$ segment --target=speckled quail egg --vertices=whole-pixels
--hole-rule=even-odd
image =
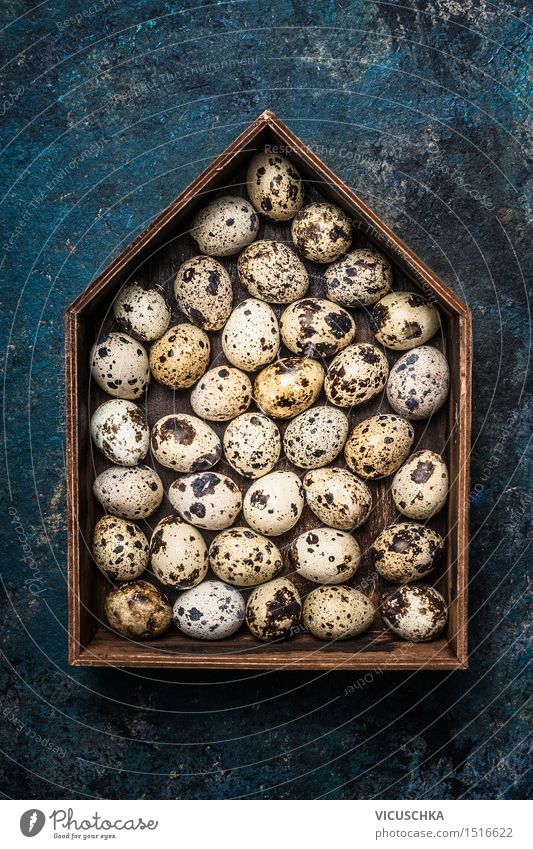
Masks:
[[[196,242],[201,253],[216,256],[228,256],[238,253],[257,238],[259,227],[259,222],[257,214],[251,204],[242,198],[226,196],[213,200],[194,217],[191,227],[191,235]]]
[[[307,469],[314,469],[324,466],[333,461],[340,452],[345,444],[349,429],[349,422],[347,416],[338,409],[326,406],[318,406],[307,410],[299,415],[288,424],[283,439],[283,443],[286,456],[296,466]]]
[[[122,636],[132,639],[152,639],[164,633],[172,622],[172,608],[163,594],[154,586],[146,581],[136,580],[122,585],[110,591],[106,597],[104,605],[104,611],[108,622],[112,629]]]
[[[299,172],[288,158],[277,153],[267,152],[260,152],[253,156],[247,171],[247,187],[248,195],[255,209],[269,219],[276,221],[289,221],[303,205],[304,195],[304,189]]]
[[[232,365],[245,371],[255,371],[270,363],[275,359],[280,347],[280,338],[277,318],[271,307],[266,303],[257,299],[247,299],[239,304],[234,310],[228,320],[222,333],[222,349],[227,359]]]
[[[349,346],[339,353],[330,364],[326,374],[324,386],[327,398],[336,406],[345,407],[359,406],[379,394],[385,386],[389,372],[387,360],[384,354],[374,345],[367,343],[358,343]]]
[[[341,307],[327,300],[318,298],[305,298],[289,305],[282,314],[280,320],[280,329],[282,341],[288,349],[294,353],[312,356],[330,356],[337,353],[350,344],[355,335],[356,329],[355,323],[349,313]]]
[[[156,286],[151,287],[141,282],[136,281],[128,284],[121,289],[113,304],[114,315],[117,322],[124,331],[137,339],[144,341],[152,341],[161,337],[168,329],[171,319],[171,308],[165,293],[160,287]]]
[[[175,471],[186,473],[205,471],[213,466],[220,460],[222,449],[220,439],[211,427],[197,417],[185,414],[179,413],[165,416],[158,420],[152,429],[151,438],[151,445],[152,453],[160,464]]]
[[[414,429],[410,422],[396,415],[380,414],[364,420],[357,425],[349,436],[345,446],[345,457],[348,467],[357,474],[369,479],[377,479],[388,476],[397,470],[407,458],[414,441]]]
[[[440,562],[444,545],[442,537],[435,531],[425,526],[414,523],[398,523],[382,531],[372,544],[371,551],[372,562],[380,575],[391,582],[398,583],[406,583],[419,580],[429,574]]]
[[[171,327],[162,338],[155,342],[150,351],[150,367],[153,375],[158,382],[173,389],[184,389],[190,387],[199,380],[208,367],[210,354],[210,343],[207,334],[201,329],[190,323],[183,323]]]
[[[98,475],[93,484],[93,491],[96,498],[108,513],[127,519],[142,519],[151,515],[159,506],[163,497],[163,487],[160,478],[152,468],[144,465],[139,465],[132,467],[113,466]]]
[[[247,375],[242,371],[233,367],[219,366],[208,371],[193,389],[190,396],[190,401],[193,411],[199,416],[210,421],[223,421],[231,419],[246,411],[252,399],[252,385]]]
[[[338,207],[329,203],[312,203],[299,211],[295,216],[292,223],[291,232],[293,242],[301,254],[309,260],[319,263],[329,263],[336,260],[349,249],[352,239],[352,230],[350,221],[346,214]]]
[[[278,427],[271,419],[260,413],[245,413],[235,418],[227,425],[223,439],[224,452],[226,461],[238,472],[245,477],[252,478],[259,478],[271,471],[278,461],[281,451],[281,439]]]
[[[411,642],[422,642],[429,641],[437,637],[445,627],[447,620],[447,606],[444,598],[435,588],[422,584],[401,586],[386,594],[381,603],[381,614],[385,623],[394,633],[402,638]]]
[[[218,530],[229,527],[235,520],[242,507],[242,498],[241,493],[236,483],[227,476],[213,471],[206,471],[179,478],[171,484],[168,495],[171,504],[181,517],[195,526],[211,530]]]
[[[342,640],[354,637],[369,629],[375,617],[375,608],[369,598],[359,591],[346,586],[323,586],[315,589],[306,597],[303,607],[303,622],[311,634],[322,640]]]
[[[114,332],[100,337],[91,349],[90,360],[91,376],[100,387],[108,394],[114,397],[135,400],[143,395],[150,381],[150,370],[148,356],[144,348],[140,342],[123,333]]]
[[[381,299],[374,307],[372,311],[372,323],[376,338],[384,346],[393,350],[407,350],[423,344],[427,341],[436,333],[440,326],[440,315],[437,307],[420,294],[411,292],[392,292]]]
[[[181,593],[174,604],[173,613],[174,622],[179,630],[191,637],[206,640],[215,640],[228,638],[239,629],[245,619],[245,602],[240,592],[233,587],[216,580],[203,581],[199,586]]]
[[[127,520],[112,516],[103,516],[96,524],[93,532],[92,543],[92,550],[94,559],[98,567],[113,580],[120,581],[129,581],[139,577],[148,565],[149,559],[149,544],[145,535],[138,526]]]
[[[196,325],[206,331],[213,331],[221,329],[231,314],[233,295],[231,280],[227,271],[217,260],[209,256],[196,256],[187,260],[180,266],[174,281],[174,293],[180,310]]]
[[[272,472],[251,484],[244,497],[243,506],[244,517],[252,529],[268,536],[278,536],[288,531],[296,524],[300,517],[304,506],[304,491],[299,478],[293,471],[277,471]]]
[[[401,357],[391,370],[387,386],[387,397],[393,409],[408,419],[417,420],[431,416],[445,403],[449,389],[449,369],[447,361],[440,351],[430,346],[422,346],[411,351]]]
[[[376,251],[368,249],[357,249],[343,257],[325,270],[326,292],[329,299],[346,307],[370,306],[386,295],[391,288],[392,282],[392,269],[386,257]]]
[[[208,557],[206,544],[200,531],[177,516],[167,516],[158,523],[153,532],[150,543],[150,559],[152,571],[162,584],[179,589],[187,589],[198,585],[205,577],[208,567]]]
[[[303,480],[303,484],[307,503],[310,508],[317,517],[328,526],[342,530],[351,530],[361,525],[368,519],[372,505],[372,497],[368,485],[347,470],[340,468],[320,468],[307,473]]]
[[[398,510],[410,519],[423,520],[429,519],[441,510],[447,500],[449,480],[447,467],[441,456],[429,450],[423,450],[411,455],[406,462],[396,473],[392,482],[391,491],[394,502]]]
[[[212,569],[220,579],[234,585],[243,587],[259,585],[276,577],[281,571],[283,567],[282,556],[277,546],[270,540],[248,528],[242,527],[236,527],[224,531],[216,536],[209,549],[209,562]]]
[[[300,595],[293,583],[286,578],[281,577],[259,586],[250,594],[246,608],[246,623],[254,636],[264,641],[279,639],[289,636],[292,630],[299,623],[302,608]]]
[[[277,360],[259,373],[255,380],[254,387],[254,399],[263,412],[275,418],[284,419],[294,417],[308,408],[315,402],[322,388],[324,377],[324,371],[320,363],[315,360],[296,357],[290,357]]]
[[[123,399],[112,399],[99,406],[93,414],[90,427],[92,438],[95,444],[109,460],[118,465],[133,466],[145,457],[149,447],[149,431],[143,411],[133,402]]]
[[[359,566],[361,553],[358,543],[350,533],[332,528],[316,528],[304,532],[294,540],[289,549],[289,555],[290,563],[297,573],[308,580],[316,583],[333,585],[342,583],[349,580],[355,573]]]
[[[305,296],[309,287],[309,278],[306,268],[292,249],[283,243],[269,240],[262,240],[251,245],[243,251],[238,260],[237,269],[240,282],[249,292],[253,296],[261,300],[275,304],[283,304],[292,302]]]

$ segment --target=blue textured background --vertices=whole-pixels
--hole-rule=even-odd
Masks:
[[[521,797],[528,795],[527,744],[533,713],[527,705],[528,609],[527,541],[532,527],[525,452],[531,428],[526,381],[529,352],[527,225],[531,224],[533,199],[527,180],[527,3],[478,0],[271,2],[264,0],[195,4],[134,0],[30,4],[4,0],[0,9],[3,65],[1,289],[4,343],[4,407],[6,482],[2,487],[4,589],[1,641],[3,792],[8,797],[312,798]],[[283,674],[186,673],[71,669],[66,664],[66,562],[62,315],[64,308],[128,241],[263,109],[269,107],[318,152],[471,305],[475,331],[474,412],[472,479],[471,668],[463,673]]]

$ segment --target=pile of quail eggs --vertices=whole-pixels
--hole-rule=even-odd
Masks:
[[[428,419],[444,404],[449,389],[449,372],[445,356],[428,342],[440,331],[439,309],[418,292],[392,291],[393,275],[389,260],[371,248],[352,249],[353,225],[343,210],[328,202],[305,203],[303,182],[295,166],[283,155],[261,152],[252,157],[247,174],[248,200],[235,196],[219,196],[200,209],[189,226],[197,252],[173,270],[171,294],[137,280],[123,286],[112,306],[117,328],[95,341],[90,357],[91,378],[109,397],[92,414],[90,427],[93,444],[112,464],[95,478],[93,491],[105,514],[96,523],[92,542],[94,561],[111,583],[103,609],[113,631],[132,640],[155,638],[173,625],[183,634],[201,640],[224,640],[245,626],[260,641],[280,640],[306,630],[320,640],[334,641],[359,636],[380,618],[397,637],[416,642],[434,639],[445,627],[448,609],[441,593],[423,582],[441,561],[444,539],[425,523],[443,509],[448,493],[448,470],[442,457],[429,450],[412,451],[415,440],[414,422]],[[384,579],[381,597],[354,579],[364,554],[356,534],[377,506],[375,481],[386,478],[400,520],[380,531],[369,549],[373,569]],[[157,383],[169,395],[165,413],[149,426],[147,396]],[[260,238],[262,219],[285,226],[283,242]],[[369,312],[375,339],[358,340],[358,321]],[[374,415],[365,414],[366,403],[386,398],[389,406]],[[233,276],[250,296],[235,304]],[[323,286],[323,297],[309,296],[310,278]],[[148,538],[144,521],[157,512],[160,517]],[[220,339],[221,353],[213,354],[213,339]],[[303,508],[315,521],[302,523]],[[178,592],[172,607],[165,593]],[[172,307],[180,318],[173,324]]]

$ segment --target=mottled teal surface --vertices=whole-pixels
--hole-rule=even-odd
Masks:
[[[1,290],[4,337],[4,408],[6,481],[3,487],[3,600],[0,716],[5,757],[2,790],[7,797],[311,798],[525,797],[529,790],[527,741],[532,720],[526,667],[529,647],[527,542],[532,532],[526,453],[531,428],[530,397],[526,383],[530,346],[527,284],[532,278],[527,231],[533,216],[533,198],[528,184],[527,51],[531,48],[525,3],[446,0],[276,2],[253,0],[213,3],[47,1],[38,5],[4,0],[0,8],[3,63]],[[136,233],[259,113],[268,106],[325,159],[470,305],[475,328],[471,575],[471,666],[467,672],[285,674],[186,673],[70,669],[66,664],[66,552],[62,314],[65,307]]]

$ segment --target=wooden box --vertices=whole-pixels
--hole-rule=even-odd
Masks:
[[[120,666],[273,669],[446,669],[467,667],[467,586],[469,453],[471,418],[471,317],[467,307],[327,166],[269,111],[263,113],[67,308],[66,317],[67,479],[68,487],[69,663],[78,666]],[[197,252],[187,232],[194,212],[217,193],[245,195],[246,164],[254,151],[273,144],[292,158],[306,181],[306,202],[322,198],[338,204],[354,220],[354,246],[375,246],[390,258],[395,270],[395,289],[420,289],[440,305],[444,332],[429,343],[445,351],[452,371],[449,401],[429,422],[416,423],[416,447],[433,449],[444,454],[449,467],[451,487],[447,506],[430,523],[446,540],[444,563],[435,578],[428,579],[448,598],[450,615],[446,634],[432,642],[413,644],[400,640],[382,627],[378,616],[372,630],[354,639],[329,644],[316,639],[303,630],[284,642],[260,643],[244,627],[230,640],[213,642],[194,641],[171,628],[163,637],[143,644],[118,637],[105,625],[102,602],[110,584],[93,563],[90,548],[92,530],[102,511],[92,495],[93,478],[110,464],[90,443],[89,424],[92,411],[108,397],[89,380],[89,350],[97,337],[115,326],[111,305],[120,287],[134,276],[169,286],[180,263]],[[381,579],[373,573],[367,551],[374,537],[397,517],[389,491],[391,478],[370,483],[377,507],[366,524],[355,532],[364,553],[362,566],[352,582],[356,587],[361,578],[378,601]],[[151,427],[161,415],[178,410],[190,410],[185,392],[174,393],[152,382],[145,407]],[[380,411],[391,411],[382,395],[351,413],[351,424]],[[289,240],[289,225],[278,225],[261,220],[260,237]],[[282,545],[317,522],[307,510],[292,533],[276,540]],[[357,340],[373,340],[367,314],[358,309],[356,318],[358,326]],[[314,282],[309,294],[320,294],[324,266],[308,264]],[[236,283],[235,256],[225,263],[235,283],[235,302],[247,295]],[[149,522],[150,527],[172,511],[167,498]],[[157,465],[148,455],[146,463],[155,464],[166,488],[176,475]],[[220,333],[213,336],[214,358],[220,350]],[[222,463],[218,468],[234,473]]]

